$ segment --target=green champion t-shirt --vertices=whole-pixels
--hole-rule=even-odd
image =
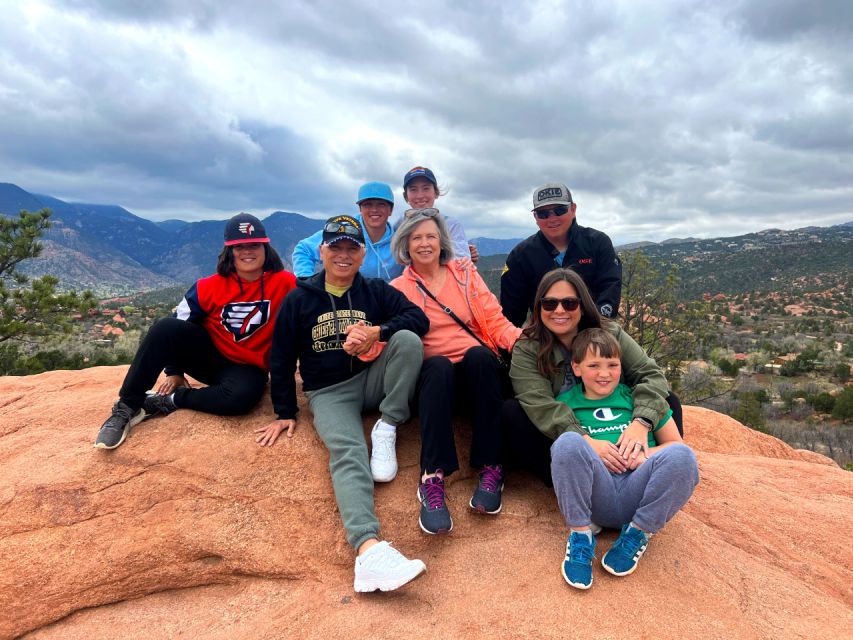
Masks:
[[[598,399],[588,399],[583,394],[583,388],[580,384],[558,395],[556,399],[568,405],[572,410],[581,425],[588,435],[595,439],[611,441],[614,445],[632,420],[633,406],[632,390],[621,382],[609,397]],[[671,408],[653,431],[648,434],[648,446],[653,447],[657,445],[653,433],[660,429],[669,419],[672,414]]]

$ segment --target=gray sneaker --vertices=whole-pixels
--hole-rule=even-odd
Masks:
[[[146,414],[144,410],[140,408],[135,414],[130,407],[120,400],[118,400],[113,407],[111,415],[102,426],[99,432],[94,445],[95,448],[110,449],[114,449],[123,443],[131,427],[143,420]]]
[[[173,394],[165,395],[161,395],[154,392],[147,392],[143,405],[146,417],[150,417],[158,415],[167,415],[177,410],[176,406],[173,399]]]
[[[418,559],[409,560],[386,541],[381,541],[356,558],[355,563],[354,590],[358,592],[387,591],[395,590],[414,579],[426,570],[424,563]]]
[[[502,491],[504,484],[504,478],[502,465],[487,465],[480,471],[478,485],[473,494],[469,504],[472,509],[480,513],[489,514],[496,514],[500,512],[502,507]]]

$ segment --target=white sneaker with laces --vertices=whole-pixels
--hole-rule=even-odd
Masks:
[[[370,466],[372,477],[375,482],[391,482],[395,477],[398,470],[396,455],[396,427],[380,419],[375,424],[371,433],[372,447],[370,461]]]
[[[382,541],[371,547],[364,553],[355,559],[355,569],[354,588],[355,592],[392,591],[408,583],[426,570],[425,564],[419,559],[409,560],[386,541]]]

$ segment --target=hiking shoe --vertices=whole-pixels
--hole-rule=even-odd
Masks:
[[[174,402],[174,394],[165,395],[161,395],[155,392],[147,392],[144,400],[143,407],[147,418],[158,415],[167,415],[178,409]]]
[[[420,509],[419,522],[421,530],[428,534],[434,534],[449,533],[453,527],[452,519],[445,501],[445,488],[442,475],[437,475],[420,482],[417,494],[421,505]]]
[[[134,413],[130,407],[119,399],[113,406],[111,415],[104,423],[100,429],[94,445],[95,448],[110,449],[114,449],[123,443],[131,427],[143,420],[146,414],[144,410],[140,409]]]
[[[568,584],[576,588],[584,590],[589,589],[592,584],[592,565],[596,539],[590,530],[589,535],[584,532],[572,531],[567,542],[565,558],[562,564],[561,573]]]
[[[389,591],[397,589],[415,578],[426,570],[424,563],[419,559],[409,560],[386,541],[382,541],[370,548],[364,553],[355,559],[355,569],[354,588],[355,592]]]
[[[371,434],[372,447],[370,461],[370,466],[372,477],[375,482],[391,482],[395,477],[398,470],[395,447],[396,443],[396,427],[384,421],[380,418],[373,427]]]
[[[504,478],[502,469],[502,465],[487,466],[480,471],[478,486],[474,492],[468,505],[477,512],[487,514],[496,514],[500,512],[502,507],[502,490],[504,486]]]
[[[619,537],[612,547],[602,558],[602,566],[610,573],[616,576],[623,576],[631,574],[636,568],[647,546],[652,534],[647,534],[629,523],[623,526]]]

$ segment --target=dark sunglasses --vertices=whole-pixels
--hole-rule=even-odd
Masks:
[[[360,230],[355,226],[349,223],[341,222],[328,222],[324,227],[324,231],[330,233],[342,233],[357,236],[360,234]]]
[[[565,205],[561,205],[550,209],[536,209],[534,212],[537,218],[544,220],[552,216],[556,216],[559,217],[565,215],[569,210],[569,206]]]
[[[580,299],[576,297],[561,298],[563,299],[553,298],[542,298],[540,302],[542,309],[549,312],[552,312],[556,310],[558,305],[562,305],[563,309],[570,312],[578,309],[580,305]]]

